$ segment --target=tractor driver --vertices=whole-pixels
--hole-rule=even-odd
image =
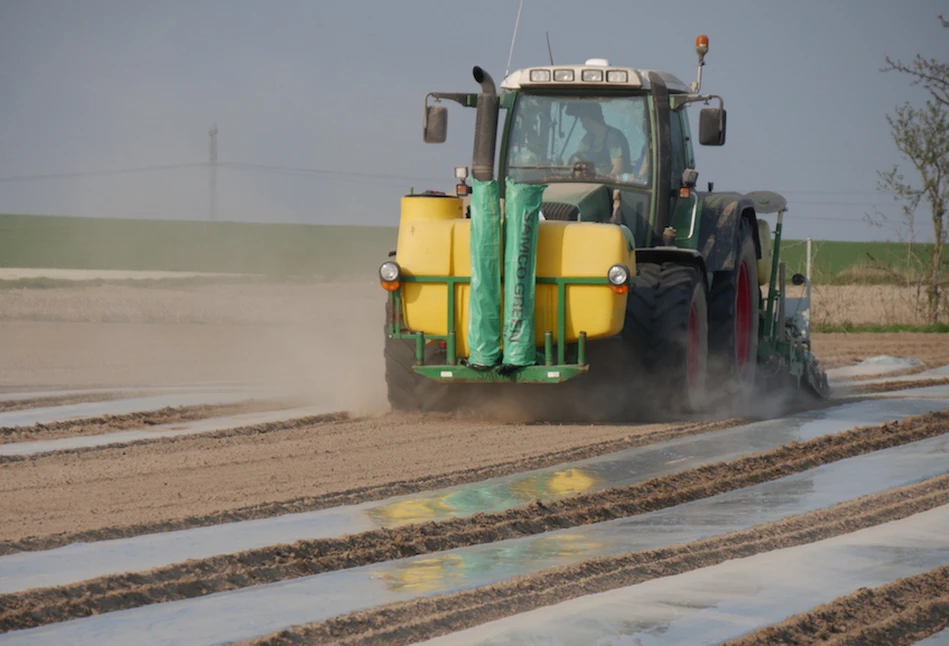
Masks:
[[[601,106],[597,103],[583,101],[572,104],[567,110],[567,115],[578,116],[585,133],[576,150],[575,157],[593,163],[596,174],[606,174],[618,177],[623,174],[632,172],[628,140],[620,130],[605,123]]]

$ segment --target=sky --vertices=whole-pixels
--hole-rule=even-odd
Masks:
[[[696,147],[700,187],[713,180],[716,190],[776,190],[789,200],[784,236],[794,239],[869,240],[897,239],[894,230],[869,225],[864,216],[878,211],[900,224],[898,204],[877,190],[878,172],[900,164],[909,180],[917,180],[893,143],[885,116],[905,101],[921,105],[927,95],[904,75],[881,71],[887,55],[909,61],[917,54],[945,59],[949,51],[949,33],[937,20],[940,13],[949,17],[949,1],[811,0],[784,1],[752,0],[639,2],[635,0],[524,0],[511,53],[519,0],[402,0],[395,2],[359,0],[2,0],[0,14],[0,212],[138,218],[209,219],[209,128],[218,129],[217,214],[218,220],[397,226],[401,196],[413,189],[450,190],[455,166],[471,164],[474,111],[450,103],[448,140],[439,146],[422,142],[422,101],[427,91],[478,91],[470,70],[480,64],[500,83],[512,54],[510,70],[548,62],[547,32],[556,63],[580,63],[597,56],[628,67],[665,69],[689,84],[696,76],[695,36],[703,32],[711,39],[701,90],[723,96],[728,115],[727,143],[722,147]],[[924,211],[918,216],[917,239],[931,239]],[[696,105],[690,119],[697,134]]]

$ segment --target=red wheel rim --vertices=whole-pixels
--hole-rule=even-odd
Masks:
[[[750,336],[751,330],[750,282],[747,263],[743,261],[740,265],[738,279],[735,324],[736,361],[739,372],[743,372],[749,357],[751,342]]]
[[[688,329],[687,350],[687,383],[690,391],[694,386],[698,370],[699,356],[699,333],[698,314],[694,303],[690,309],[690,313]]]

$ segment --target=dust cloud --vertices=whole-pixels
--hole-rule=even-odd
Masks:
[[[717,378],[708,380],[702,415],[708,418],[737,417],[753,420],[769,419],[786,415],[803,408],[812,407],[819,402],[817,397],[803,390],[799,390],[796,383],[787,375],[786,368],[782,370],[774,366],[759,363],[755,368],[754,378],[743,381],[733,378]],[[709,357],[709,366],[713,374],[723,375],[729,372],[719,364],[720,359]]]
[[[305,278],[283,279],[231,279],[135,281],[85,283],[45,289],[33,288],[6,289],[0,311],[0,333],[6,341],[0,347],[0,387],[6,390],[23,389],[166,386],[206,383],[246,384],[256,392],[295,397],[303,404],[367,414],[387,411],[382,358],[385,294],[371,278],[341,278],[331,282]]]

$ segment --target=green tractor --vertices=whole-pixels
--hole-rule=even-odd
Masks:
[[[699,94],[708,38],[697,38],[698,77],[690,87],[669,73],[615,66],[600,58],[579,65],[548,65],[516,70],[503,80],[500,94],[491,76],[478,66],[472,71],[480,93],[429,93],[425,98],[423,137],[430,144],[447,140],[447,99],[477,110],[470,184],[466,167],[456,168],[456,193],[427,192],[403,196],[396,252],[379,269],[380,284],[387,290],[385,359],[389,401],[395,411],[451,410],[466,396],[512,394],[518,398],[541,397],[545,414],[560,419],[565,409],[601,420],[647,410],[695,414],[723,402],[746,401],[774,388],[828,396],[827,380],[811,351],[807,316],[789,312],[785,268],[780,259],[782,219],[787,207],[784,197],[767,190],[748,194],[699,190],[687,107],[700,102],[699,144],[718,147],[725,143],[726,114],[721,96]],[[805,284],[804,276],[794,275],[793,284]],[[774,231],[764,218],[775,214]]]

